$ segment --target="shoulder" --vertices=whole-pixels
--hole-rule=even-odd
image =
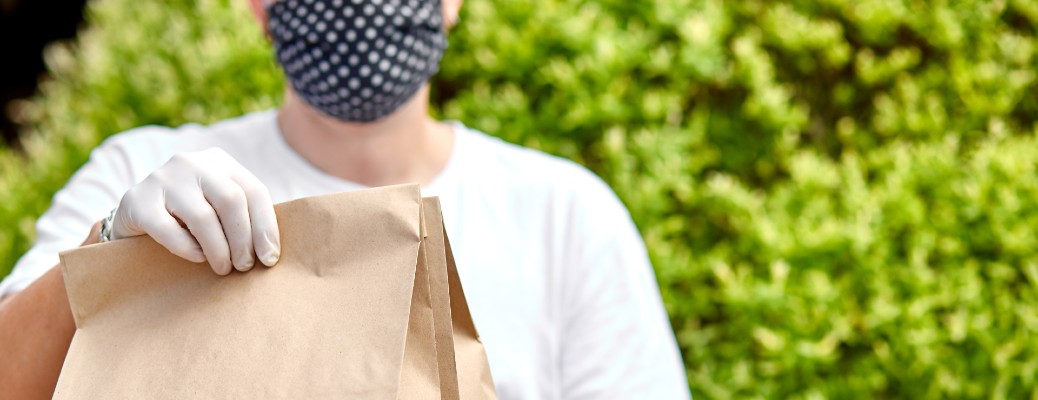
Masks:
[[[261,130],[268,130],[273,127],[276,116],[275,110],[267,110],[248,114],[209,125],[189,123],[175,127],[149,125],[136,128],[113,135],[104,141],[98,148],[103,149],[108,149],[157,151],[163,149],[184,149],[201,146],[209,146],[239,141],[249,134]]]
[[[182,152],[203,150],[212,147],[222,147],[230,153],[248,154],[248,149],[242,149],[260,141],[250,141],[244,136],[272,129],[275,118],[275,112],[270,110],[250,114],[209,125],[190,123],[175,127],[169,127],[152,125],[139,127],[110,136],[94,150],[91,157],[93,161],[102,160],[114,160],[130,169],[140,179],[142,173],[147,174],[164,163],[173,155]]]
[[[467,168],[472,170],[467,175],[476,174],[481,184],[502,190],[517,198],[544,202],[570,217],[586,214],[598,214],[601,218],[615,222],[629,220],[629,215],[626,208],[606,182],[584,166],[570,160],[540,151],[513,144],[470,128],[463,128],[468,153],[472,154],[473,161]]]
[[[581,189],[608,190],[608,186],[597,176],[585,167],[573,161],[537,150],[513,144],[471,128],[461,127],[467,151],[481,168],[484,174],[493,174],[513,183],[525,185],[541,186],[557,190],[577,190]]]
[[[608,185],[591,170],[573,161],[505,141],[498,138],[470,128],[463,128],[462,130],[474,160],[470,168],[480,168],[479,174],[492,180],[507,184],[519,190],[546,191],[561,199],[567,199],[574,202],[595,201],[591,203],[619,201]]]

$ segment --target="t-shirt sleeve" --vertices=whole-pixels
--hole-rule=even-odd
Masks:
[[[564,399],[687,399],[691,397],[681,358],[664,308],[655,276],[642,240],[627,210],[611,190],[600,179],[585,171],[586,176],[576,187],[570,207],[571,222],[568,228],[569,260],[563,280],[562,389]]]
[[[130,158],[132,143],[130,131],[110,138],[92,151],[89,159],[54,196],[50,207],[36,222],[36,241],[29,251],[20,258],[12,271],[0,284],[0,298],[23,290],[59,262],[58,253],[79,246],[85,239],[94,223],[104,218],[118,203],[125,191],[135,183],[130,167]]]

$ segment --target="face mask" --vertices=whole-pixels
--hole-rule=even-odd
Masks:
[[[388,116],[409,100],[436,71],[447,44],[440,12],[440,0],[279,0],[268,6],[270,32],[277,58],[294,90],[309,105],[332,117],[351,122],[372,122]]]

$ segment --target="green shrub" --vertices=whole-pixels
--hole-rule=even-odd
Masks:
[[[550,0],[537,3],[469,0],[433,89],[436,112],[512,141],[575,159],[601,174],[627,203],[647,242],[687,366],[690,385],[698,397],[847,398],[1038,397],[1038,251],[1038,0],[912,2],[901,0],[744,1],[698,0]],[[278,104],[282,82],[268,48],[241,0],[174,0],[158,3],[104,0],[91,5],[88,28],[75,45],[53,47],[47,55],[53,78],[20,112],[28,123],[25,156],[0,149],[0,259],[1,275],[32,242],[32,220],[47,207],[51,195],[104,136],[143,124],[177,125],[187,121],[210,122]]]

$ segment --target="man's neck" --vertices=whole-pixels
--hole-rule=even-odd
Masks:
[[[435,121],[427,114],[428,86],[425,86],[407,103],[388,117],[372,123],[348,123],[325,115],[309,106],[290,90],[286,91],[285,102],[279,112],[278,121],[284,138],[291,148],[319,169],[331,175],[367,186],[381,186],[393,184],[414,182],[427,184],[443,170],[450,156],[454,141],[454,134],[450,127]]]

